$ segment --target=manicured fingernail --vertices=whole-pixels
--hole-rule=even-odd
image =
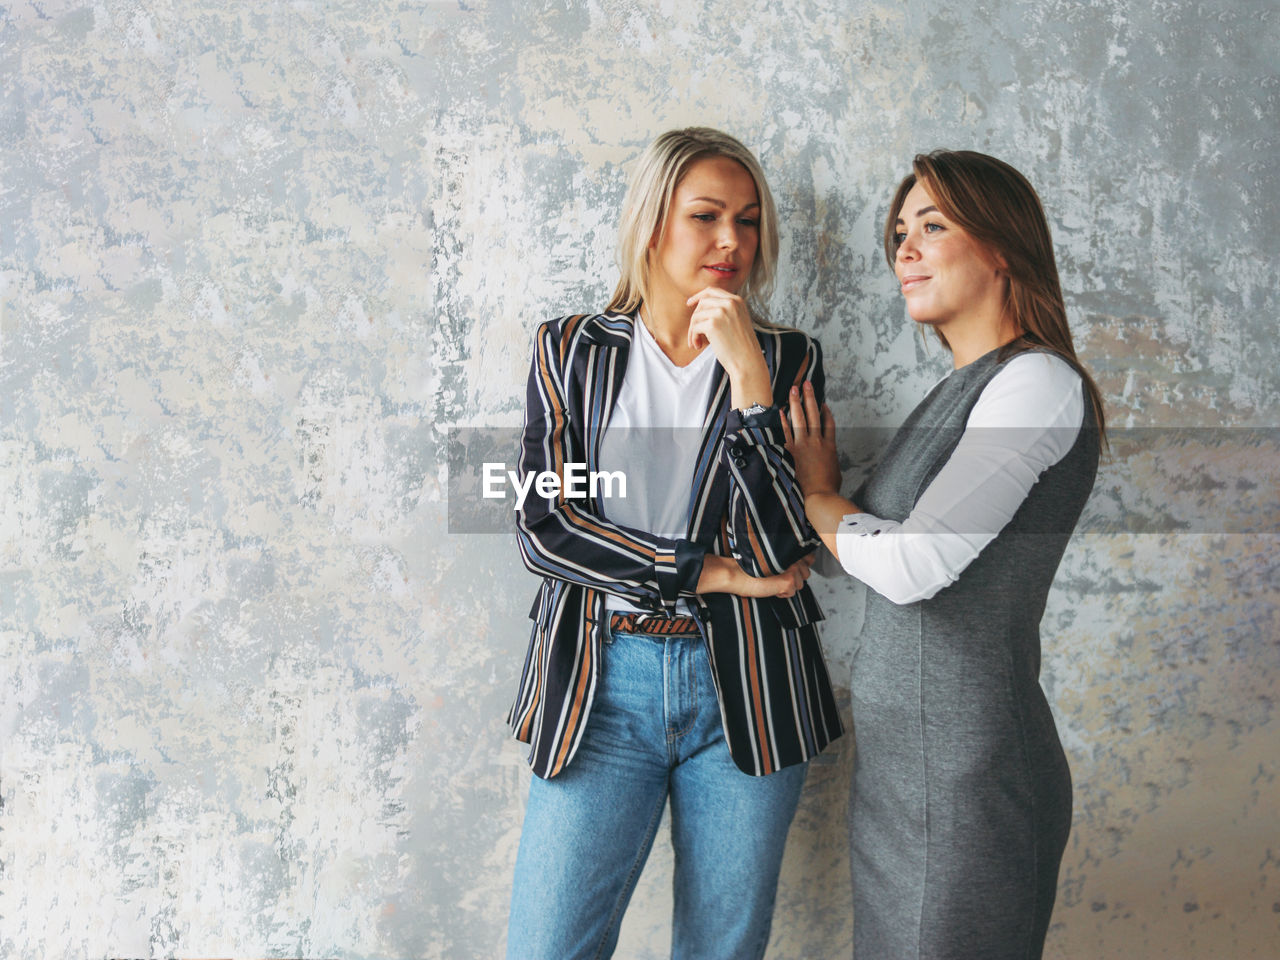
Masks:
[[[797,387],[793,385],[791,389],[791,394],[793,395],[797,395],[799,391]]]

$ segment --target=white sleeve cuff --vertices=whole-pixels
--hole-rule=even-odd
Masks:
[[[898,521],[884,520],[867,513],[845,515],[836,532],[838,558],[843,569],[894,603],[905,604],[931,598],[958,578],[958,572],[981,550],[966,535],[948,532],[908,532]]]
[[[838,541],[841,533],[846,533],[857,536],[878,536],[882,533],[902,526],[896,521],[883,520],[865,512],[844,515],[837,534]]]

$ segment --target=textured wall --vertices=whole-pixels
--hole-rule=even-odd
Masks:
[[[1077,810],[1048,948],[1050,957],[1265,957],[1280,940],[1280,722],[1275,713],[1280,625],[1274,429],[1280,422],[1276,284],[1278,15],[1270,0],[1218,4],[994,0],[971,9],[858,0],[469,3],[14,0],[0,12],[0,692],[0,956],[211,955],[474,958],[499,954],[528,771],[501,724],[523,652],[532,589],[509,535],[448,535],[443,445],[449,426],[518,424],[531,330],[542,317],[600,306],[613,283],[613,226],[630,160],[656,132],[692,122],[724,127],[758,150],[781,204],[784,260],[774,316],[813,331],[826,345],[833,404],[842,424],[896,424],[946,363],[911,330],[877,249],[878,219],[912,152],[937,146],[986,148],[1027,171],[1049,207],[1077,343],[1108,398],[1119,441],[1045,613],[1045,678],[1074,768]],[[848,740],[814,767],[787,853],[771,957],[846,957],[852,933],[842,824],[851,754]],[[671,862],[659,843],[624,928],[625,957],[663,955]],[[837,681],[846,676],[860,599],[852,583],[829,583],[827,645]],[[848,450],[852,481],[868,452]]]

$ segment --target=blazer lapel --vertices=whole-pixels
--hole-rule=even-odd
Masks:
[[[600,446],[625,376],[634,327],[634,318],[620,313],[592,316],[582,334],[591,342],[586,352],[586,365],[582,395],[584,407],[581,413],[583,425],[583,437],[588,473],[598,471]]]

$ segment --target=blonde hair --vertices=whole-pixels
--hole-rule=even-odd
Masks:
[[[893,268],[899,246],[897,220],[907,195],[917,182],[922,182],[941,213],[970,235],[987,253],[1004,261],[1007,280],[1004,310],[1015,326],[1017,337],[1002,348],[1001,360],[1027,349],[1042,348],[1057,354],[1079,373],[1091,401],[1102,446],[1106,447],[1104,406],[1099,388],[1077,357],[1067,317],[1048,224],[1038,194],[1026,178],[1009,164],[980,152],[939,150],[914,157],[911,173],[899,184],[886,218],[883,241],[886,259]],[[941,331],[934,329],[943,344],[949,346]]]
[[[759,162],[749,149],[732,136],[711,128],[692,127],[665,132],[652,142],[641,155],[632,174],[620,221],[617,254],[621,276],[606,310],[630,313],[639,308],[648,295],[650,241],[657,235],[660,242],[666,228],[668,211],[676,188],[695,161],[711,157],[725,157],[741,164],[753,179],[760,207],[757,250],[748,276],[739,294],[746,302],[754,321],[760,326],[772,326],[765,321],[767,304],[773,288],[779,247],[776,208]]]

